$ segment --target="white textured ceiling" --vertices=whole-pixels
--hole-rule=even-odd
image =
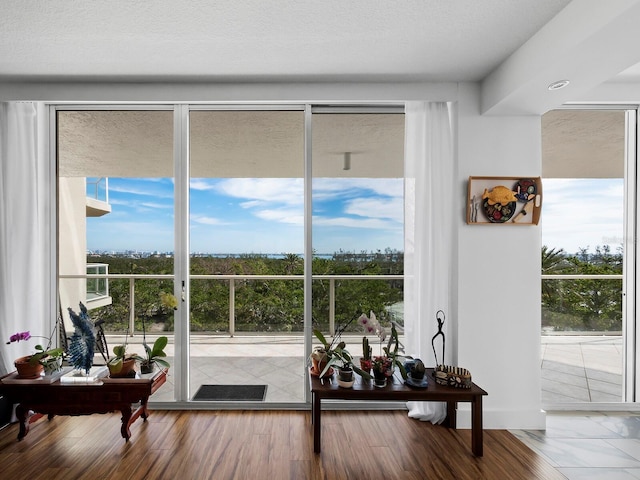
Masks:
[[[59,79],[176,80],[334,80],[379,80],[480,81],[568,4],[570,0],[405,0],[401,1],[379,0],[208,0],[98,1],[82,0],[60,1],[4,0],[0,3],[0,78],[50,80]]]
[[[273,96],[256,100],[282,100],[281,85],[314,85],[325,82],[338,85],[372,83],[450,85],[460,82],[479,82],[481,86],[481,111],[492,114],[541,114],[567,102],[597,101],[601,91],[609,101],[624,91],[622,101],[640,101],[640,67],[640,0],[214,0],[1,0],[0,5],[0,100],[91,100],[156,101],[156,94],[149,87],[176,85],[177,98],[163,99],[192,101],[221,98],[205,90],[202,99],[193,88],[233,86],[225,99],[237,100],[238,85],[253,87],[254,83],[275,87]],[[567,88],[549,93],[547,85],[562,78],[572,81]],[[105,85],[113,88],[114,95],[104,95]],[[305,95],[294,100],[314,100]],[[78,93],[85,86],[86,96]]]

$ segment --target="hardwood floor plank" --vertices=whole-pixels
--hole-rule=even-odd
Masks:
[[[314,454],[310,412],[292,411],[153,411],[147,422],[138,421],[131,428],[132,438],[126,443],[120,435],[120,414],[73,417],[55,417],[50,423],[45,417],[34,423],[23,441],[17,442],[17,424],[0,431],[0,461],[2,478],[15,480],[62,479],[139,479],[218,480],[264,478],[268,479],[351,480],[383,478],[391,480],[446,479],[464,480],[493,479],[552,480],[565,478],[541,458],[505,430],[485,430],[484,458],[473,457],[470,430],[453,430],[408,418],[405,411],[325,411],[322,417],[322,454]]]

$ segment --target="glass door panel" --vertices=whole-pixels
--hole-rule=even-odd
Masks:
[[[190,391],[192,400],[217,402],[234,401],[235,395],[246,401],[273,403],[304,402],[303,362],[303,272],[304,162],[303,139],[304,115],[302,111],[275,110],[191,110],[189,117],[190,153]],[[264,395],[242,397],[250,385],[266,386]],[[234,385],[223,393],[206,385]]]
[[[329,341],[337,331],[347,326],[342,336],[352,356],[361,357],[363,329],[355,320],[360,314],[373,312],[388,333],[394,321],[402,338],[403,314],[404,190],[404,113],[346,113],[315,113],[312,120],[313,220],[313,327],[321,330]],[[369,335],[374,355],[381,354],[380,339],[374,335]]]
[[[555,110],[543,115],[542,130],[544,203],[541,217],[542,235],[542,361],[541,368],[542,402],[545,407],[568,405],[574,403],[598,403],[619,402],[623,400],[623,295],[625,155],[625,110]]]
[[[143,338],[150,344],[160,335],[168,335],[170,343],[166,350],[169,362],[173,363],[173,309],[164,299],[173,292],[174,213],[173,154],[173,111],[154,110],[58,110],[57,115],[58,174],[58,242],[60,306],[68,336],[73,333],[73,326],[66,313],[69,306],[77,312],[81,301],[87,307],[91,319],[101,325],[106,334],[108,354],[112,355],[113,346],[126,343],[128,353],[144,354]],[[153,397],[157,401],[174,399],[172,383],[168,381]],[[104,363],[103,355],[97,354],[95,364]]]

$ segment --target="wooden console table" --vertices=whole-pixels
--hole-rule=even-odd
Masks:
[[[373,380],[367,381],[356,375],[356,379],[352,388],[342,388],[338,386],[336,378],[326,378],[322,380],[308,373],[310,388],[312,395],[312,417],[314,440],[314,452],[319,453],[321,449],[321,400],[326,399],[359,400],[374,401],[432,401],[447,402],[447,416],[443,425],[452,428],[456,428],[456,416],[457,402],[471,402],[472,453],[477,456],[483,456],[483,450],[482,397],[488,393],[474,383],[470,389],[464,389],[438,385],[433,378],[433,369],[427,369],[428,387],[423,389],[412,388],[404,384],[401,378],[392,377],[393,383],[390,378],[386,387],[380,388],[374,387]]]
[[[9,382],[4,381],[14,374],[10,374],[0,378],[0,393],[4,394],[12,404],[17,404],[16,413],[19,423],[18,441],[22,440],[29,432],[29,411],[41,414],[47,414],[50,421],[55,415],[88,415],[96,413],[107,413],[119,410],[122,414],[121,435],[127,442],[131,436],[130,426],[140,415],[145,421],[149,414],[147,407],[148,398],[166,381],[167,369],[162,369],[150,378],[135,379],[123,378],[101,378],[96,383],[86,384],[63,384],[58,381],[51,383],[43,383],[37,381]],[[132,404],[141,403],[132,410]]]

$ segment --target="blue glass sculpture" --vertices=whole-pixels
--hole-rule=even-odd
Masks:
[[[81,301],[79,304],[80,314],[76,314],[71,307],[67,308],[74,326],[75,330],[70,340],[69,351],[69,361],[74,368],[79,369],[84,369],[88,375],[93,363],[95,343],[95,336],[94,327],[88,315],[86,308]]]

